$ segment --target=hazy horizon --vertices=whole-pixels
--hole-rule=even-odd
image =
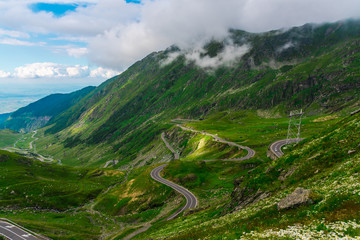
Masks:
[[[19,86],[17,83],[10,88],[5,88],[0,83],[0,114],[9,113],[16,111],[18,109],[49,95],[57,93],[68,93],[76,91],[88,86],[98,86],[101,82],[96,83],[98,84],[87,84],[86,82],[82,84],[71,85],[67,86],[59,85],[27,85]]]

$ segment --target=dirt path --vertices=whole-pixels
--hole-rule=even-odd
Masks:
[[[152,226],[151,223],[146,223],[143,227],[135,231],[124,238],[122,239],[125,240],[129,240],[139,234],[146,231]]]

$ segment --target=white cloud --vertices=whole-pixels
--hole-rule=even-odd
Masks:
[[[19,46],[41,46],[46,44],[45,42],[41,42],[33,43],[35,42],[24,41],[16,39],[10,38],[2,38],[4,39],[0,39],[0,44],[12,45]]]
[[[79,58],[86,57],[88,53],[88,48],[84,47],[80,47],[76,45],[72,44],[68,44],[66,45],[56,45],[48,46],[50,50],[54,53],[59,54],[67,54],[67,55],[72,57]]]
[[[43,79],[58,78],[88,78],[86,77],[96,78],[107,79],[121,73],[113,70],[100,67],[91,70],[88,66],[77,65],[71,66],[49,62],[44,62],[42,63],[36,63],[28,64],[15,68],[13,73],[7,72],[0,70],[0,78],[26,79],[45,78]]]
[[[27,64],[27,65],[15,68],[15,70],[14,77],[23,78],[35,78],[50,77],[60,76],[64,75],[59,72],[61,72],[60,65],[53,63],[33,63],[31,64]]]
[[[185,54],[184,52],[178,51],[174,51],[176,52],[171,52],[167,54],[167,58],[162,61],[161,64],[163,66],[165,66],[171,63],[176,59],[183,54]]]
[[[62,35],[83,36],[83,37],[94,36],[110,28],[120,22],[128,22],[134,20],[140,9],[140,5],[136,4],[128,4],[122,0],[112,0],[90,1],[85,1],[88,3],[93,3],[85,7],[78,7],[75,12],[70,12],[60,18],[54,17],[52,13],[42,11],[35,14],[29,7],[32,3],[37,3],[40,1],[34,0],[12,0],[10,1],[0,1],[0,22],[4,25],[23,30],[40,33],[58,33]],[[41,2],[56,3],[74,3],[74,1],[63,1],[65,0],[49,1],[41,1]]]
[[[169,53],[166,59],[161,62],[161,65],[164,66],[172,62],[181,55],[184,56],[187,61],[194,63],[200,67],[211,70],[217,67],[222,66],[230,66],[247,53],[251,48],[250,44],[245,44],[240,46],[236,45],[232,42],[224,42],[224,46],[222,50],[215,55],[217,56],[212,57],[208,55],[205,49],[201,46],[189,49],[182,50]]]
[[[334,0],[229,0],[225,2],[217,0],[146,0],[142,6],[139,20],[128,23],[120,23],[89,39],[89,56],[92,61],[101,65],[117,69],[121,69],[142,58],[151,52],[164,49],[173,44],[177,45],[183,49],[187,49],[202,44],[210,39],[221,39],[227,34],[227,30],[231,28],[240,29],[257,32],[304,24],[308,22],[316,22],[335,21],[341,19],[360,15],[360,0],[345,0],[340,3]],[[211,65],[216,59],[207,59],[207,65]]]
[[[0,27],[0,36],[6,36],[14,38],[30,38],[30,35],[28,33],[17,31],[2,29]]]
[[[153,51],[160,50],[169,45],[171,41],[166,41],[166,45],[162,43],[164,42],[159,40],[160,36],[155,36],[155,33],[152,33],[150,29],[140,23],[135,23],[128,26],[119,26],[108,31],[89,40],[89,56],[91,60],[100,65],[115,69],[121,70],[150,53]]]
[[[0,78],[6,78],[10,77],[11,73],[9,72],[7,72],[0,70]]]
[[[71,56],[78,58],[85,56],[88,52],[88,49],[87,48],[83,48],[73,47],[71,48],[67,48],[66,50],[68,55]]]
[[[282,46],[277,49],[277,52],[281,52],[285,50],[295,46],[295,44],[294,43],[290,41],[291,42],[288,42]]]
[[[99,67],[91,71],[89,76],[94,78],[99,77],[100,77],[108,79],[115,76],[120,74],[121,72],[116,71],[109,69],[105,69],[101,67]]]
[[[227,44],[221,52],[216,55],[218,56],[212,57],[211,57],[207,55],[203,56],[205,52],[203,49],[198,49],[192,50],[192,51],[185,54],[186,59],[191,62],[193,62],[197,65],[203,68],[215,68],[222,65],[231,65],[236,59],[240,58],[250,50],[250,45],[236,46],[232,44]],[[172,56],[169,57],[172,58]]]
[[[66,76],[71,77],[85,77],[89,75],[89,70],[88,66],[84,66],[77,65],[70,67],[66,67]]]

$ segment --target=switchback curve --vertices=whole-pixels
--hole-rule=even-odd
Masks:
[[[169,217],[166,219],[169,220],[173,219],[176,217],[182,212],[188,209],[197,207],[198,201],[195,195],[185,188],[178,185],[161,177],[160,172],[168,165],[166,164],[162,164],[164,165],[159,166],[152,170],[150,174],[152,178],[156,181],[166,185],[170,187],[175,190],[181,194],[186,198],[186,202],[185,206],[180,209]]]
[[[198,201],[195,195],[188,190],[172,182],[165,179],[160,176],[160,172],[168,165],[164,164],[159,166],[152,170],[150,174],[152,178],[156,181],[166,185],[172,188],[184,196],[186,200],[186,203],[184,207],[180,209],[175,213],[166,219],[169,220],[173,219],[177,216],[182,212],[190,208],[194,208],[198,205]],[[202,135],[207,135],[212,137],[218,141],[232,146],[238,147],[239,149],[243,149],[247,151],[247,155],[243,157],[239,158],[231,159],[219,159],[203,160],[206,161],[215,161],[219,160],[226,161],[240,161],[249,159],[255,156],[255,151],[248,147],[240,145],[236,143],[224,140],[217,136],[203,131],[199,131],[182,126],[178,124],[176,125],[184,130],[189,131],[204,134]],[[179,159],[180,157],[178,152],[173,149],[173,147],[169,144],[165,138],[165,133],[161,133],[161,138],[165,144],[168,149],[174,154],[174,159]]]
[[[177,126],[184,130],[202,134],[205,135],[211,136],[212,137],[216,140],[223,143],[227,144],[230,146],[234,146],[247,151],[247,155],[243,157],[239,158],[231,159],[216,159],[204,160],[207,161],[215,161],[219,160],[226,161],[241,161],[249,159],[255,156],[256,152],[252,149],[246,146],[243,146],[238,144],[234,142],[229,141],[222,139],[219,137],[213,134],[212,134],[202,131],[195,130],[178,124],[175,126]]]
[[[296,138],[292,139],[285,139],[279,140],[275,142],[270,145],[269,149],[273,154],[274,155],[278,158],[279,158],[285,154],[282,152],[282,148],[283,146],[288,144],[295,143],[299,142],[303,140],[303,138],[297,139],[299,138]]]

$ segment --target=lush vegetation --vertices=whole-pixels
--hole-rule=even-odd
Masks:
[[[230,204],[215,205],[201,212],[169,222],[160,223],[135,239],[142,239],[147,238],[156,239],[165,237],[169,239],[234,239],[285,238],[318,237],[323,239],[344,236],[355,237],[360,235],[359,215],[360,203],[360,177],[359,173],[360,165],[359,161],[360,127],[360,114],[342,120],[315,136],[306,140],[292,149],[291,153],[275,161],[259,165],[253,170],[243,175],[237,180]],[[311,190],[313,203],[288,210],[278,210],[276,205],[280,200],[299,186]],[[241,205],[243,200],[249,199],[257,192],[264,193],[265,198],[259,201],[250,202],[247,206]],[[177,169],[168,170],[176,176]],[[182,167],[182,174],[188,171]],[[239,193],[243,194],[239,199]]]
[[[12,130],[6,129],[2,130],[0,130],[0,148],[11,147],[13,147],[14,143],[20,138],[20,134]]]
[[[4,208],[22,208],[31,207],[41,209],[50,209],[62,211],[71,208],[81,206],[97,196],[106,187],[121,181],[124,175],[122,172],[114,170],[96,170],[81,168],[74,168],[43,163],[5,151],[0,151],[0,157],[2,172],[0,181],[1,191],[1,196],[0,205]]]
[[[124,180],[124,173],[117,170],[87,169],[83,168],[74,168],[44,163],[11,153],[4,151],[0,151],[0,163],[2,171],[0,178],[0,204],[1,208],[0,215],[22,224],[25,226],[51,237],[55,239],[97,239],[98,235],[103,233],[102,224],[114,226],[113,222],[101,216],[86,209],[86,206],[104,192],[108,188],[121,182]],[[97,222],[98,228],[92,225]]]
[[[266,161],[266,153],[269,146],[274,140],[278,140],[286,138],[288,129],[289,121],[289,117],[279,117],[275,112],[263,110],[254,111],[246,110],[247,111],[229,112],[221,112],[212,114],[206,119],[202,121],[195,121],[185,124],[193,128],[215,134],[225,139],[227,139],[252,148],[257,152],[257,156],[265,161]],[[338,121],[338,118],[342,115],[332,114],[330,115],[317,115],[311,116],[305,115],[302,121],[301,137],[306,138],[310,137],[319,132],[319,129],[323,129]]]
[[[205,135],[198,133],[194,133],[187,131],[185,131],[178,127],[175,127],[166,132],[165,136],[168,142],[169,140],[173,146],[180,155],[183,161],[184,160],[194,161],[219,159],[233,159],[243,157],[248,153],[245,150],[239,149],[236,147],[232,146],[219,142],[215,141],[212,136]]]

